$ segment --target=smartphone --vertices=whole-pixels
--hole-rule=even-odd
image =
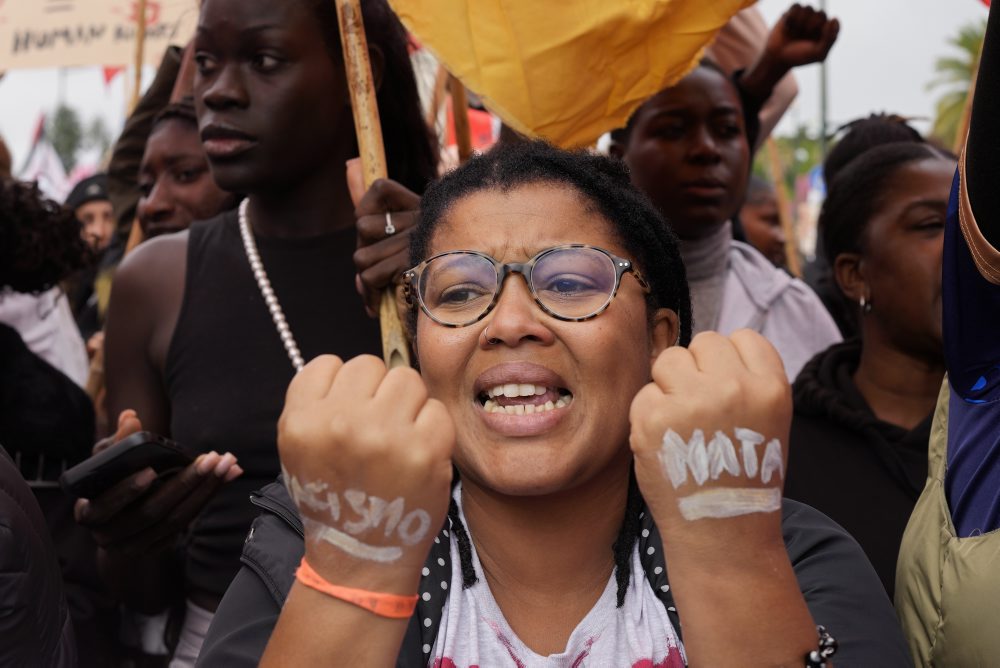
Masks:
[[[179,471],[193,462],[197,455],[175,442],[152,432],[138,432],[127,437],[64,472],[59,479],[60,485],[71,496],[81,498],[95,498],[126,477],[148,467],[152,467],[160,477]]]

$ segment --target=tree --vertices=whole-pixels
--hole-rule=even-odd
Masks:
[[[65,105],[59,105],[47,124],[46,132],[56,152],[59,156],[67,173],[75,166],[77,153],[81,146],[83,139],[83,129],[77,111]]]
[[[782,167],[784,172],[783,177],[787,192],[794,194],[798,177],[808,174],[814,167],[822,162],[822,157],[819,139],[803,125],[799,125],[792,135],[774,137],[777,144]],[[771,173],[771,166],[768,160],[767,152],[763,148],[756,154],[753,166],[753,173],[769,181],[773,181]]]
[[[948,44],[959,52],[954,55],[938,57],[934,67],[937,76],[927,85],[927,89],[943,88],[944,90],[936,105],[936,115],[931,134],[948,146],[953,146],[962,123],[967,95],[975,72],[977,68],[986,28],[986,19],[963,26],[957,35],[948,40]]]
[[[106,153],[110,147],[112,142],[112,137],[103,119],[99,117],[95,117],[88,125],[83,137],[81,144],[82,149],[96,148],[100,154]]]

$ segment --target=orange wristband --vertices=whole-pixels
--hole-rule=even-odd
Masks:
[[[357,606],[383,617],[395,619],[407,619],[411,617],[415,609],[418,599],[417,595],[408,596],[380,593],[334,585],[328,582],[313,569],[303,558],[296,572],[296,579],[307,587]]]

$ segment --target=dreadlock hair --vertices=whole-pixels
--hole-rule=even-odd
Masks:
[[[831,185],[821,211],[818,223],[827,260],[832,268],[838,255],[845,253],[863,253],[866,245],[866,230],[869,220],[882,206],[892,184],[892,179],[900,169],[911,163],[929,159],[947,159],[951,156],[927,144],[910,142],[899,142],[884,145],[868,150],[845,166],[838,174]]]
[[[384,65],[377,97],[389,177],[399,182],[414,192],[422,193],[437,174],[438,154],[437,143],[422,115],[416,82],[408,52],[406,31],[385,0],[364,0],[361,5],[368,46],[382,51]],[[331,58],[339,64],[343,61],[336,4],[327,0],[308,0],[317,20]]]
[[[16,292],[41,293],[94,260],[93,256],[81,234],[81,225],[74,212],[42,196],[36,184],[0,179],[0,288],[10,287]]]
[[[689,291],[676,237],[652,203],[631,184],[627,169],[621,161],[590,153],[563,151],[541,141],[498,144],[488,152],[474,157],[430,186],[422,198],[418,222],[411,235],[410,260],[414,266],[427,258],[435,229],[457,201],[476,192],[497,191],[504,193],[532,184],[552,184],[572,189],[607,220],[612,230],[651,287],[646,304],[650,315],[658,308],[668,308],[677,313],[680,323],[679,344],[687,346],[691,338],[691,311]],[[630,474],[627,508],[619,534],[611,548],[614,554],[619,608],[623,603],[630,577],[631,551],[638,537],[641,497],[634,476]],[[478,580],[472,565],[470,543],[456,506],[452,504],[449,515],[459,548],[464,588]],[[415,333],[417,312],[415,306],[409,313],[409,330]]]
[[[874,113],[866,117],[862,117],[849,122],[837,129],[835,135],[846,129],[842,138],[832,147],[823,164],[824,181],[829,185],[834,182],[839,172],[854,159],[870,149],[884,144],[905,142],[921,144],[926,141],[913,127],[908,124],[906,119],[896,114]]]

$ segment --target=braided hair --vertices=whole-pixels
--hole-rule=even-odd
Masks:
[[[691,310],[689,290],[676,236],[651,202],[631,184],[627,167],[620,161],[592,153],[563,151],[541,141],[528,141],[498,145],[446,175],[428,188],[421,201],[419,220],[411,236],[410,261],[414,266],[428,257],[434,230],[457,201],[476,192],[494,190],[505,192],[530,184],[547,183],[567,186],[575,190],[609,222],[615,234],[651,287],[646,304],[651,317],[657,308],[670,308],[678,315],[680,323],[679,344],[687,346],[691,338]],[[622,607],[631,576],[631,554],[639,534],[639,515],[643,502],[634,474],[630,472],[625,514],[618,536],[610,547],[614,556],[618,606]],[[448,512],[459,551],[464,589],[479,581],[472,563],[471,542],[461,519],[457,504],[453,500]],[[414,306],[409,314],[409,330],[415,333],[417,312]]]
[[[896,114],[874,113],[866,117],[857,118],[839,127],[834,134],[844,133],[842,137],[832,148],[823,163],[823,177],[829,188],[841,170],[863,153],[877,146],[892,143],[909,143],[922,144],[926,141],[903,117]]]

